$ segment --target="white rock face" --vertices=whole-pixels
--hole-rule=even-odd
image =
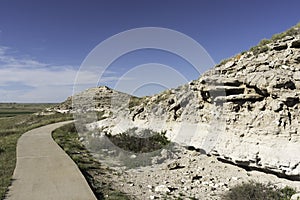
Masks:
[[[300,193],[296,193],[298,194],[294,194],[291,198],[291,200],[299,200],[300,198]]]
[[[105,87],[95,88],[89,90],[76,97],[79,107],[73,106],[73,110],[87,111],[101,108],[105,114],[106,119],[87,124],[90,131],[97,129],[107,133],[115,134],[123,132],[134,127],[141,129],[149,128],[155,131],[167,131],[167,137],[173,141],[203,149],[207,153],[212,154],[222,159],[236,164],[279,174],[300,181],[300,117],[299,113],[300,99],[300,45],[298,45],[300,34],[291,37],[287,37],[259,48],[258,53],[253,50],[230,59],[223,64],[218,65],[203,75],[198,79],[176,89],[168,90],[151,97],[137,98],[111,90]],[[62,111],[71,108],[70,99],[61,106]],[[87,106],[86,102],[91,100],[97,103]],[[96,133],[93,137],[100,137]]]

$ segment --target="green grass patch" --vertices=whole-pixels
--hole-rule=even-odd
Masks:
[[[53,131],[52,135],[54,139],[74,161],[82,172],[97,198],[97,199],[118,200],[128,200],[129,197],[115,189],[112,184],[110,179],[110,175],[112,172],[112,170],[102,165],[96,160],[93,157],[83,144],[79,141],[79,137],[74,122],[61,127]]]
[[[11,184],[11,179],[15,168],[16,160],[16,149],[17,141],[22,134],[32,129],[45,125],[52,123],[73,119],[71,115],[57,113],[57,114],[41,116],[37,115],[33,115],[23,114],[8,118],[0,118],[0,164],[1,162],[0,169],[0,199],[4,199],[6,193],[9,185]]]
[[[283,188],[278,188],[270,184],[264,184],[252,181],[252,182],[245,183],[240,185],[238,185],[232,188],[224,195],[222,199],[225,200],[235,200],[239,199],[244,200],[290,200],[291,196],[296,193],[296,190],[287,186]]]

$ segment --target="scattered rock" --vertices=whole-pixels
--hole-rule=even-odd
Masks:
[[[199,180],[203,177],[201,175],[197,175],[192,177],[192,181]]]
[[[235,62],[234,61],[230,61],[225,64],[225,68],[229,68],[233,66],[234,66]]]
[[[153,195],[149,195],[151,196],[148,198],[152,199],[150,200],[157,199],[157,197]]]
[[[170,190],[167,186],[163,185],[158,185],[160,186],[156,186],[154,190],[155,192],[164,193],[169,193],[170,191]]]
[[[178,161],[175,161],[167,165],[168,169],[171,170],[180,169],[185,167],[186,166],[182,166]]]
[[[280,102],[276,100],[272,100],[270,103],[270,110],[271,108],[274,112],[278,112],[282,110],[283,108],[284,103],[282,102]]]
[[[194,151],[190,151],[183,147],[180,151],[176,153],[178,158],[176,160],[172,159],[171,160],[186,164],[184,170],[162,170],[167,168],[168,162],[166,162],[156,165],[133,169],[128,169],[121,173],[122,175],[111,178],[113,182],[118,182],[126,181],[126,183],[136,183],[132,185],[125,184],[120,187],[120,190],[139,199],[161,199],[165,198],[170,199],[178,199],[179,196],[184,199],[190,197],[194,197],[198,199],[209,200],[213,199],[218,200],[222,200],[221,195],[223,194],[235,185],[250,181],[256,181],[267,184],[269,183],[276,184],[277,187],[283,187],[288,185],[300,191],[300,182],[290,181],[278,178],[272,175],[265,174],[261,172],[250,171],[242,170],[236,166],[222,163],[217,161],[215,157],[209,157],[200,153],[197,157],[193,156]],[[193,162],[189,162],[192,158]],[[292,165],[297,165],[296,163]]]

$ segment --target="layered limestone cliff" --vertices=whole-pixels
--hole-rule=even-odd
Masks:
[[[242,166],[275,173],[296,180],[300,180],[300,118],[299,114],[300,98],[300,26],[298,25],[288,31],[275,36],[270,40],[264,40],[257,46],[246,52],[242,53],[223,62],[204,74],[198,79],[178,88],[165,91],[159,94],[149,97],[138,98],[112,90],[106,87],[93,88],[74,96],[72,106],[72,97],[54,110],[60,111],[65,110],[71,112],[88,112],[92,111],[101,112],[101,115],[95,115],[98,120],[87,124],[88,129],[115,134],[123,132],[130,128],[137,127],[141,129],[149,128],[156,131],[167,130],[167,135],[172,141],[202,149],[208,154],[216,156],[221,160],[233,163]],[[99,133],[92,136],[99,137]]]

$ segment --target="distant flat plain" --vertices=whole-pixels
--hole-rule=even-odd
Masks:
[[[0,118],[7,117],[11,117],[19,115],[32,114],[40,111],[48,107],[50,107],[55,104],[49,103],[0,103]]]

